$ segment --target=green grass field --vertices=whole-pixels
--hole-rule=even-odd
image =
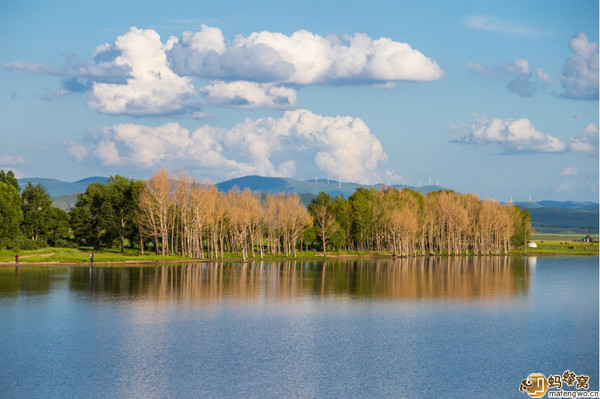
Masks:
[[[538,240],[534,239],[530,240],[536,243],[538,248],[527,248],[527,254],[530,255],[598,255],[599,251],[599,245],[597,241],[592,243],[575,242],[564,240]],[[523,248],[511,251],[514,254],[523,254]]]
[[[572,242],[580,242],[585,235],[586,234],[573,234],[563,233],[559,234],[541,233],[540,234],[536,233],[531,237],[531,241],[537,242],[542,241],[549,241]],[[598,243],[599,239],[599,234],[590,234],[594,242]]]

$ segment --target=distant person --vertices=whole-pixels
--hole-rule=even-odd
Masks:
[[[94,254],[92,252],[90,255],[90,262],[93,263]]]
[[[19,262],[19,255],[17,254],[15,254],[15,261],[17,265]]]

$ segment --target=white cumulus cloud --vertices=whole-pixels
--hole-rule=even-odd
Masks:
[[[533,127],[531,121],[525,118],[515,119],[517,120],[481,117],[474,115],[475,123],[470,125],[462,124],[451,124],[450,129],[458,134],[455,141],[459,143],[482,145],[497,145],[506,152],[561,152],[565,150],[566,146],[560,139],[539,131]]]
[[[580,134],[575,137],[570,139],[570,149],[573,151],[578,151],[583,152],[588,155],[595,156],[599,156],[599,132],[598,127],[594,124],[589,123],[586,127]]]
[[[569,42],[570,49],[574,53],[565,63],[560,77],[562,86],[564,90],[563,96],[569,98],[589,100],[598,100],[599,90],[599,62],[598,43],[590,41],[584,32],[580,32],[573,37]]]
[[[388,158],[379,141],[361,119],[344,116],[331,117],[318,115],[306,110],[285,111],[281,118],[262,118],[254,120],[249,119],[228,129],[219,128],[205,125],[191,131],[174,122],[155,127],[136,124],[120,124],[103,128],[89,139],[88,144],[67,143],[68,151],[79,160],[83,159],[82,154],[93,157],[105,165],[132,165],[143,168],[152,168],[166,164],[181,165],[224,177],[254,174],[273,176],[291,176],[299,164],[305,169],[315,168],[330,175],[358,181],[367,181],[379,178],[378,166]]]
[[[238,35],[232,40],[227,40],[219,28],[202,25],[197,32],[183,32],[180,38],[171,35],[164,43],[156,30],[132,27],[113,42],[99,45],[92,51],[95,65],[70,57],[64,67],[17,61],[3,65],[5,69],[63,77],[60,90],[49,90],[41,96],[47,100],[56,99],[72,93],[85,93],[88,105],[98,112],[106,114],[140,116],[179,114],[202,115],[202,106],[220,106],[251,109],[287,109],[296,107],[297,87],[314,84],[364,84],[387,89],[394,87],[395,81],[425,81],[441,79],[443,72],[436,62],[408,44],[383,37],[375,39],[361,33],[341,36],[333,35],[325,37],[305,30],[295,32],[289,36],[281,33],[264,31],[251,33],[247,36]],[[191,81],[199,78],[208,82],[198,90]]]
[[[171,70],[165,52],[173,44],[169,42],[163,46],[159,35],[153,30],[144,30],[133,27],[130,31],[118,38],[114,45],[114,49],[120,53],[114,60],[115,64],[128,67],[131,71],[131,75],[126,84],[94,83],[91,92],[88,96],[88,103],[90,107],[100,112],[109,114],[150,115],[183,112],[195,96],[195,90],[190,78],[179,76]],[[109,50],[104,45],[96,49],[96,56]]]
[[[238,35],[232,42],[226,40],[219,29],[202,25],[198,32],[185,32],[168,53],[174,70],[183,75],[225,80],[241,80],[305,85],[330,82],[359,83],[368,82],[372,83],[403,80],[413,81],[434,80],[441,78],[443,72],[437,63],[406,43],[397,42],[385,37],[374,39],[364,34],[325,37],[303,30],[298,31],[289,36],[281,33],[264,31],[253,33],[247,36]]]
[[[200,93],[204,94],[207,103],[213,105],[218,105],[236,108],[247,109],[265,108],[272,109],[284,109],[296,106],[297,91],[287,87],[277,86],[272,83],[261,83],[245,81],[235,81],[231,82],[219,81],[212,81],[200,89]]]

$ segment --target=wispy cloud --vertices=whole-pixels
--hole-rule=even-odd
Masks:
[[[588,124],[584,130],[575,137],[570,139],[570,149],[573,151],[579,151],[591,156],[599,157],[599,132],[598,127],[594,124]]]
[[[563,177],[576,176],[577,176],[579,171],[577,167],[571,166],[569,166],[559,172],[559,176]]]
[[[19,178],[23,177],[23,173],[20,169],[16,169],[15,166],[25,165],[24,159],[20,156],[16,156],[6,155],[4,156],[0,155],[0,170],[9,171],[9,170],[14,173],[15,177]]]
[[[471,62],[467,62],[466,66],[469,71],[474,74],[483,77],[500,79],[508,81],[506,88],[510,93],[525,97],[532,97],[540,87],[546,87],[551,81],[549,75],[544,72],[542,68],[537,68],[533,74],[528,60],[516,58],[512,62],[499,65],[486,66]]]
[[[17,165],[23,165],[24,163],[24,159],[20,156],[13,156],[7,155],[9,156],[0,156],[0,164]]]
[[[573,184],[571,182],[567,181],[562,181],[559,185],[554,187],[553,192],[556,194],[564,194],[573,192],[575,188]]]
[[[469,28],[518,36],[542,37],[547,35],[547,33],[531,27],[524,26],[520,22],[513,20],[503,20],[494,16],[486,15],[470,15],[463,18],[462,24]]]

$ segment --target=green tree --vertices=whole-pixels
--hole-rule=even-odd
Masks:
[[[18,181],[15,176],[13,172],[10,170],[9,171],[5,173],[4,170],[0,170],[0,182],[6,183],[7,184],[13,187],[18,191],[16,192],[20,192],[20,187]]]
[[[116,175],[110,177],[107,184],[98,182],[88,185],[86,191],[78,196],[77,204],[70,212],[70,223],[76,241],[83,245],[91,245],[98,249],[101,245],[112,246],[113,241],[117,239],[120,241],[121,252],[124,252],[125,239],[129,238],[130,242],[135,242],[135,238],[139,236],[139,231],[134,219],[137,212],[139,193],[144,183],[140,181]]]
[[[69,240],[71,234],[69,222],[69,214],[63,210],[55,207],[51,207],[48,213],[48,223],[46,233],[47,242],[52,246],[62,246],[58,244],[70,244],[64,240]]]
[[[317,237],[315,229],[315,227],[311,225],[307,227],[303,230],[301,240],[302,240],[301,247],[303,242],[303,244],[312,246],[316,243]]]
[[[512,247],[520,248],[523,244],[525,253],[526,253],[527,243],[527,239],[532,235],[534,231],[531,225],[531,218],[530,214],[528,210],[513,206],[511,210],[511,215],[513,227],[513,234],[510,239]]]
[[[21,224],[21,230],[25,236],[35,241],[46,234],[49,228],[50,222],[50,211],[52,207],[52,200],[40,183],[33,185],[29,181],[21,194],[22,202],[23,220]]]
[[[352,222],[351,217],[351,207],[349,202],[342,195],[336,196],[331,205],[331,211],[339,227],[339,232],[336,233],[335,247],[338,248],[344,247],[348,248],[351,243],[351,226]]]
[[[102,244],[110,246],[115,236],[115,229],[113,225],[114,220],[110,203],[109,198],[108,186],[99,182],[89,184],[84,193],[78,195],[77,204],[70,210],[70,224],[75,239],[79,244],[92,246],[98,250]]]
[[[373,193],[371,190],[361,187],[360,187],[349,197],[352,213],[352,235],[359,249],[363,251],[372,247],[371,236],[374,219],[373,216]]]
[[[320,192],[317,198],[313,199],[309,207],[309,211],[313,217],[317,234],[320,237],[323,249],[324,256],[326,256],[327,243],[331,237],[339,228],[339,227],[331,211],[331,197],[324,192]]]
[[[134,219],[138,205],[139,192],[143,188],[144,182],[117,175],[109,177],[108,184],[108,198],[112,211],[108,216],[112,219],[109,224],[114,230],[114,234],[119,238],[121,247],[121,252],[124,252],[125,238],[129,237],[131,243],[139,233]]]
[[[0,182],[0,247],[6,247],[8,243],[16,239],[20,234],[20,224],[23,218],[23,213],[21,207],[21,199],[18,190],[11,184],[4,182]]]

